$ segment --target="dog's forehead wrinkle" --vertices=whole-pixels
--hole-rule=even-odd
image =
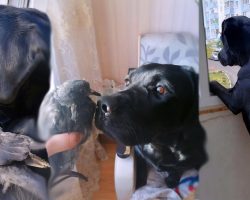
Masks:
[[[150,85],[154,85],[158,83],[162,83],[162,85],[166,85],[169,89],[174,89],[173,85],[168,81],[167,80],[167,79],[163,77],[163,72],[159,70],[149,70],[138,73],[134,73],[132,77],[131,78],[131,82],[136,85],[146,86]]]
[[[139,71],[137,74],[136,72],[134,73],[133,74],[131,77],[132,82],[136,82],[138,83],[143,82],[145,83],[153,80],[151,79],[155,77],[158,75],[160,75],[160,72],[157,70],[148,70],[146,71]]]

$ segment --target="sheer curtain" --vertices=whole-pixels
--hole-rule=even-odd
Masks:
[[[55,0],[49,2],[47,12],[51,20],[53,33],[53,39],[54,55],[52,61],[54,60],[53,66],[55,70],[55,78],[58,82],[62,82],[69,79],[86,79],[96,90],[101,81],[101,72],[97,53],[95,37],[95,33],[92,14],[91,0],[73,0],[69,1],[65,0]]]
[[[52,69],[52,82],[56,85],[70,79],[84,79],[88,81],[93,89],[100,90],[101,88],[101,72],[97,53],[95,37],[95,32],[93,22],[91,0],[54,0],[48,2],[46,11],[51,21],[52,27],[52,57],[51,61]],[[60,199],[92,199],[92,193],[98,189],[99,173],[99,169],[98,160],[96,156],[96,149],[100,149],[100,145],[96,140],[96,131],[92,131],[94,132],[87,142],[82,146],[78,157],[77,170],[88,177],[88,182],[80,181],[80,188],[73,185],[79,183],[70,178],[66,187],[66,192]]]

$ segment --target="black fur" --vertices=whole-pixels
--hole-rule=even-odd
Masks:
[[[165,179],[168,186],[173,187],[177,186],[180,178],[184,171],[194,168],[198,169],[206,162],[207,158],[204,146],[205,142],[205,133],[199,122],[198,115],[198,77],[196,73],[181,66],[154,64],[149,64],[140,67],[129,74],[127,81],[129,84],[125,90],[116,93],[110,96],[103,96],[99,102],[95,117],[96,126],[105,133],[124,145],[135,146],[136,156],[139,159],[137,187],[141,186],[145,183],[147,175],[147,166],[154,167],[157,171],[164,172],[168,172],[169,176]],[[163,86],[166,91],[163,95],[156,91],[158,86]],[[179,158],[181,153],[184,159]]]
[[[27,135],[36,140],[37,139],[37,131],[36,124],[39,107],[45,95],[49,88],[50,70],[50,35],[51,33],[50,22],[46,14],[34,9],[24,9],[0,5],[0,126],[3,131]],[[1,199],[39,199],[34,197],[39,195],[30,194],[27,189],[11,185],[6,193],[0,193]],[[49,170],[42,170],[31,168],[35,173],[34,177],[30,176],[28,179],[33,179],[39,183],[44,184],[36,177],[45,176],[47,179],[49,176]],[[42,149],[37,152],[32,152],[37,154],[42,158],[47,159],[47,153],[45,149]],[[12,166],[16,167],[15,162],[8,167],[3,166],[6,170]],[[45,195],[42,199],[46,199]],[[45,178],[41,177],[42,181]]]
[[[235,114],[242,112],[243,119],[247,128],[247,129],[250,134],[250,59],[250,18],[243,16],[235,16],[227,19],[223,21],[222,26],[222,31],[221,40],[223,44],[223,49],[219,53],[218,57],[222,65],[226,66],[227,65],[233,66],[234,65],[239,65],[241,68],[238,73],[238,78],[236,83],[234,87],[230,89],[225,88],[217,82],[215,81],[210,82],[210,90],[221,99],[230,110]]]
[[[36,139],[36,133],[33,126],[37,118],[38,110],[42,100],[49,88],[50,68],[49,62],[50,58],[50,35],[51,31],[50,26],[50,22],[47,15],[33,9],[22,9],[0,5],[0,78],[0,125],[4,131],[14,132],[18,129],[17,124],[21,124],[30,127],[30,132],[25,133],[35,139]]]

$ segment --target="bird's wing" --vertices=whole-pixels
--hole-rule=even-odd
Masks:
[[[16,186],[21,188],[34,195],[38,199],[43,200],[47,200],[49,199],[47,191],[45,179],[41,176],[35,173],[31,170],[25,166],[18,166],[12,165],[10,166],[0,166],[0,180],[3,187],[3,192],[12,191],[13,188],[15,192],[15,187],[9,187],[15,185]],[[25,199],[25,197],[19,196],[18,200],[19,199]]]
[[[9,164],[14,161],[22,161],[26,159],[29,155],[30,151],[30,146],[31,140],[26,136],[9,132],[4,132],[0,130],[0,165],[5,165]]]

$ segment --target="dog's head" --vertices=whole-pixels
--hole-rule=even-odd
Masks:
[[[149,64],[140,67],[134,71],[131,72],[126,80],[126,89],[109,96],[103,96],[98,103],[95,118],[96,126],[110,136],[117,140],[117,141],[126,145],[133,145],[150,143],[154,136],[161,134],[171,133],[184,126],[184,124],[191,123],[196,120],[198,107],[197,74],[191,70],[187,70],[180,66],[155,64]]]
[[[250,42],[249,38],[250,32],[250,20],[248,17],[242,16],[234,16],[236,17],[231,17],[223,21],[222,25],[222,29],[221,40],[223,44],[223,47],[218,56],[220,61],[222,65],[226,66],[227,65],[233,66],[234,65],[238,65],[242,66],[248,62],[250,53]]]
[[[47,15],[35,9],[28,9],[18,8],[0,5],[0,56],[1,54],[0,61],[0,105],[1,115],[0,124],[3,118],[14,118],[18,116],[37,115],[40,104],[42,100],[49,88],[50,72],[50,39],[51,29],[50,22]]]

